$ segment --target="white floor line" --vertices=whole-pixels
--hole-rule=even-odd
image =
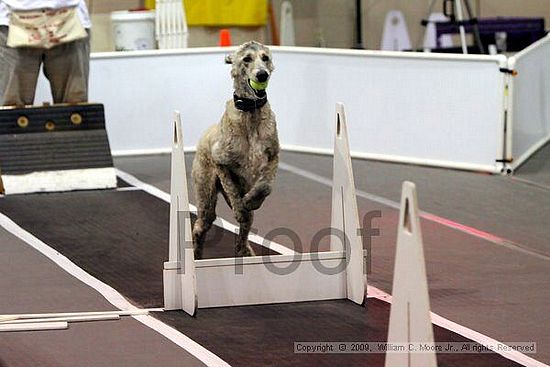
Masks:
[[[421,210],[420,214],[421,218],[467,234],[487,241],[492,243],[509,249],[518,252],[543,260],[550,261],[550,256],[528,249],[517,243],[497,236],[450,220]],[[279,168],[284,170],[332,188],[332,180],[323,176],[317,174],[283,162],[279,162]],[[356,190],[357,196],[389,207],[398,210],[400,209],[400,203],[383,197],[360,190]]]
[[[536,188],[548,191],[550,191],[550,186],[538,183],[521,177],[519,177],[516,175],[517,176],[512,176],[508,177],[513,181],[516,181]]]
[[[115,190],[118,191],[122,191],[120,192],[131,191],[141,191],[141,189],[133,186],[129,186],[131,187],[120,187]]]
[[[165,192],[154,186],[146,183],[140,180],[134,176],[126,172],[115,168],[117,176],[129,184],[138,188],[166,202],[170,203],[170,194]],[[270,249],[284,255],[293,255],[297,253],[295,251],[275,242],[267,240],[260,236],[255,234],[250,234],[248,238],[252,242]],[[217,217],[214,223],[217,226],[233,233],[238,233],[238,227],[235,225],[220,217]],[[190,204],[190,210],[195,214],[197,210],[194,205]]]
[[[449,320],[435,313],[431,312],[431,319],[433,324],[453,332],[482,345],[490,345],[505,344],[485,335]],[[522,353],[515,351],[495,351],[495,353],[499,354],[505,358],[512,361],[527,367],[550,367],[550,366],[534,359]],[[368,285],[367,288],[367,298],[375,298],[391,304],[392,300],[392,296],[385,292],[375,287]]]
[[[5,215],[0,213],[0,226],[12,234],[28,244],[48,258],[68,273],[97,291],[112,304],[121,310],[139,310],[121,295],[118,291],[89,274],[75,264],[70,260],[18,225]],[[214,367],[230,365],[210,351],[180,332],[172,328],[151,316],[141,315],[132,317],[154,330],[179,346],[208,366]]]

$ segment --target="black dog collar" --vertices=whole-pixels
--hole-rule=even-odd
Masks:
[[[267,103],[267,94],[264,92],[262,96],[259,96],[259,99],[254,99],[239,97],[234,94],[233,96],[235,107],[241,111],[250,112],[260,108]]]

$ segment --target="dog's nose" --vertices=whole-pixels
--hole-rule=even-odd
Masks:
[[[256,77],[258,82],[263,82],[267,81],[267,80],[269,76],[268,72],[265,70],[261,70],[257,72]]]

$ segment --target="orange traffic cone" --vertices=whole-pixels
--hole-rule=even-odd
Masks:
[[[231,38],[230,31],[227,29],[222,29],[220,30],[219,39],[219,46],[224,47],[232,46],[231,45]]]

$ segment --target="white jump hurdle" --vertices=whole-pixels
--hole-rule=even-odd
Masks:
[[[332,222],[331,251],[318,253],[298,253],[290,255],[255,256],[243,258],[194,259],[182,135],[180,115],[176,111],[174,121],[174,138],[172,156],[169,261],[164,263],[164,298],[166,310],[182,309],[191,315],[195,315],[198,308],[341,299],[349,299],[358,304],[363,304],[366,296],[366,283],[365,254],[362,243],[349,148],[347,129],[343,104],[337,104],[336,131],[334,142],[334,181],[332,205]]]
[[[428,290],[418,205],[415,185],[409,181],[403,183],[395,259],[391,309],[388,336],[388,344],[408,344],[410,343],[434,346],[433,330],[430,315],[430,310]],[[392,353],[386,352],[385,367],[398,367],[402,366],[417,367],[437,367],[436,356],[434,352],[412,353],[407,348],[407,352]]]

